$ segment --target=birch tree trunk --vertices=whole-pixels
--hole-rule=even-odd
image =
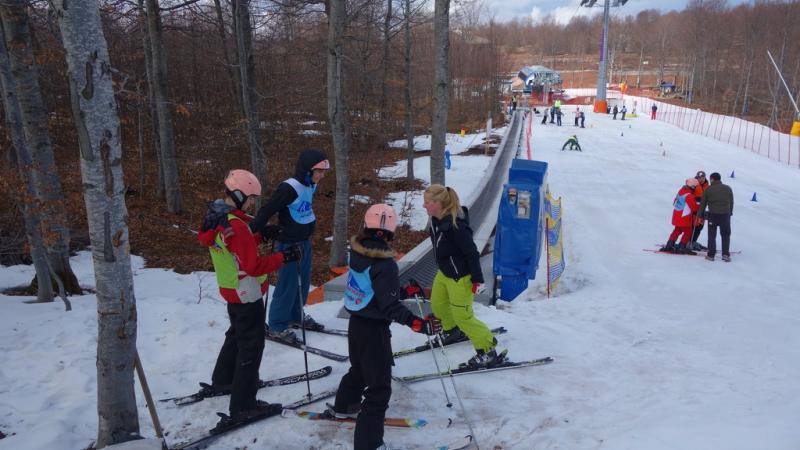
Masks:
[[[431,161],[431,183],[445,184],[444,154],[446,143],[447,124],[449,101],[449,49],[450,45],[449,34],[449,10],[450,0],[435,0],[434,25],[435,63],[434,98],[434,114],[432,126]]]
[[[90,0],[55,0],[54,5],[65,50],[68,67],[72,110],[77,131],[80,154],[82,181],[96,281],[98,318],[97,371],[98,448],[138,438],[139,427],[133,377],[137,330],[137,318],[132,276],[123,173],[119,123],[113,89],[107,45],[103,35],[97,1]]]
[[[47,252],[47,263],[53,283],[57,277],[62,281],[68,294],[82,293],[69,262],[69,245],[70,237],[61,182],[57,170],[51,141],[48,128],[48,113],[44,105],[38,81],[38,72],[33,51],[27,12],[27,3],[23,0],[7,0],[0,3],[0,16],[2,16],[3,30],[11,73],[14,83],[27,148],[31,156],[30,174],[35,190],[35,196],[25,200],[32,204],[28,206],[39,211],[41,236]]]
[[[266,162],[264,152],[259,136],[259,122],[257,106],[257,95],[255,83],[255,65],[252,50],[252,31],[249,7],[249,0],[234,0],[233,5],[241,90],[243,95],[242,103],[246,124],[246,132],[250,151],[252,170],[263,186],[267,186],[266,169]]]
[[[160,151],[162,158],[162,163],[167,211],[176,214],[182,212],[182,200],[179,176],[174,143],[174,135],[171,117],[171,109],[167,95],[166,73],[167,69],[159,5],[157,0],[145,0],[148,19],[148,32],[152,61],[152,83],[158,124]]]
[[[328,115],[332,134],[335,157],[336,191],[334,214],[334,221],[333,240],[330,254],[329,265],[333,267],[343,266],[346,262],[346,245],[348,237],[349,195],[349,166],[350,133],[348,122],[348,113],[345,103],[344,95],[343,38],[346,16],[346,0],[329,0],[328,24],[327,91]]]
[[[3,91],[2,96],[4,109],[10,137],[12,143],[9,153],[13,154],[20,176],[25,184],[25,194],[28,199],[36,197],[36,189],[31,176],[31,156],[25,141],[20,108],[17,100],[16,89],[5,44],[4,29],[0,21],[0,85]],[[47,262],[47,255],[44,247],[40,229],[41,221],[38,209],[30,202],[23,201],[22,204],[25,232],[36,274],[37,292],[37,302],[48,302],[53,300],[54,294]]]
[[[405,130],[407,141],[407,178],[410,182],[414,180],[414,157],[415,153],[414,144],[413,114],[412,91],[412,52],[411,29],[410,23],[411,19],[411,0],[404,0],[404,14],[405,18],[404,25],[404,33],[405,37],[404,50],[404,66],[405,84],[404,88],[405,106]]]

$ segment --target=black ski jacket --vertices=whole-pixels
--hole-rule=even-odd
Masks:
[[[436,261],[439,268],[446,277],[458,280],[467,275],[472,275],[472,282],[483,283],[484,281],[480,264],[480,255],[473,240],[473,232],[469,225],[468,211],[466,207],[462,207],[462,212],[456,219],[456,226],[453,225],[452,216],[448,215],[440,219],[431,216],[429,229]]]
[[[411,326],[413,319],[418,318],[399,301],[405,297],[401,292],[398,275],[398,267],[395,261],[395,251],[389,248],[386,242],[379,238],[371,237],[359,239],[355,236],[350,241],[351,245],[349,267],[354,270],[362,272],[369,267],[369,274],[374,292],[374,297],[367,306],[358,311],[349,311],[351,315],[378,320],[385,321],[387,325],[392,321]]]
[[[277,187],[268,201],[260,208],[255,217],[250,223],[250,227],[253,232],[261,232],[274,214],[278,212],[278,223],[282,229],[277,237],[278,241],[293,242],[307,240],[314,233],[316,221],[306,224],[299,224],[292,219],[288,207],[297,197],[297,193],[292,186],[285,182],[281,182]],[[296,164],[294,179],[307,186],[311,186],[311,168],[318,163],[326,159],[325,154],[318,150],[310,149],[302,152]]]

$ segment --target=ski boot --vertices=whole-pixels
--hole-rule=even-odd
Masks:
[[[692,242],[690,247],[692,250],[699,251],[706,251],[707,249],[708,248],[704,246],[698,242]]]
[[[326,403],[327,409],[323,412],[326,416],[339,419],[356,419],[360,412],[361,408],[361,403],[356,403],[348,406],[345,411],[336,411],[334,405],[330,403]]]
[[[686,245],[682,244],[678,244],[675,248],[675,253],[680,254],[693,255],[697,255],[697,253],[688,248],[687,247]]]
[[[304,314],[303,322],[302,327],[309,331],[320,331],[324,330],[325,326],[314,320],[309,314]],[[301,323],[294,323],[293,326],[298,329],[301,328]]]
[[[467,337],[457,326],[449,330],[442,331],[441,336],[441,344],[444,346],[451,345],[451,344],[467,340]]]
[[[496,347],[488,351],[477,350],[476,355],[469,359],[466,363],[462,363],[458,368],[468,368],[472,369],[489,368],[499,365],[505,360],[504,354],[497,355]]]
[[[705,259],[709,261],[714,261],[715,259],[716,258],[712,255],[707,255],[706,254]]]
[[[200,384],[201,388],[198,394],[202,397],[209,397],[221,395],[227,395],[231,393],[231,385],[217,385],[209,384],[202,382]]]
[[[731,258],[730,255],[724,254],[722,256],[722,260],[725,262],[731,262]]]
[[[208,431],[212,434],[218,434],[227,431],[240,425],[264,418],[280,414],[283,409],[282,404],[276,403],[270,403],[260,400],[256,400],[256,405],[254,408],[229,415],[222,413],[217,413],[220,419],[216,426]]]
[[[675,253],[675,241],[673,240],[668,240],[664,247],[659,248],[659,252]]]
[[[281,331],[274,331],[267,328],[267,332],[270,337],[274,339],[290,343],[295,343],[300,341],[297,336],[292,329],[288,329]]]

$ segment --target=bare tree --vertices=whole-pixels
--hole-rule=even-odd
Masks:
[[[435,0],[434,25],[435,65],[435,79],[434,84],[432,137],[431,150],[431,183],[445,184],[444,155],[446,143],[447,124],[449,104],[449,51],[450,47],[449,28],[449,14],[450,0]]]
[[[348,237],[348,233],[350,166],[350,136],[347,107],[345,103],[344,80],[344,34],[346,18],[346,0],[330,0],[328,4],[328,44],[327,67],[327,93],[328,113],[335,155],[336,191],[334,213],[333,236],[329,264],[332,268],[344,265],[346,261],[346,245]]]
[[[411,0],[404,0],[404,35],[405,39],[404,46],[404,70],[405,82],[404,87],[405,121],[405,130],[407,142],[407,177],[408,181],[414,181],[414,158],[415,154],[414,141],[413,114],[412,91],[412,52],[411,25]]]
[[[239,76],[242,95],[242,104],[246,125],[246,131],[250,153],[252,170],[263,186],[267,186],[266,169],[266,160],[259,136],[259,126],[255,72],[255,65],[252,47],[252,32],[249,0],[233,0],[234,20],[239,66]]]
[[[54,8],[57,16],[67,59],[73,118],[76,125],[80,152],[82,182],[87,214],[97,290],[98,324],[97,367],[98,448],[138,438],[139,428],[133,377],[137,331],[136,301],[134,297],[123,173],[121,161],[120,124],[118,119],[110,69],[111,65],[104,35],[102,31],[98,3],[92,0],[68,0],[55,0]]]
[[[51,139],[48,128],[48,114],[43,102],[38,79],[38,71],[34,56],[26,4],[25,0],[9,0],[0,3],[0,12],[9,63],[24,133],[26,146],[30,152],[31,161],[29,175],[33,181],[34,196],[25,200],[33,204],[28,206],[37,210],[40,218],[40,227],[43,243],[47,251],[47,264],[52,278],[51,282],[60,282],[69,294],[80,293],[81,289],[69,263],[69,245],[70,237],[61,182],[56,166]],[[43,284],[37,278],[37,284]]]
[[[152,72],[150,82],[153,90],[158,126],[160,150],[167,210],[172,213],[180,213],[182,209],[182,200],[179,176],[175,150],[173,126],[171,115],[171,107],[167,95],[167,73],[166,54],[164,46],[162,25],[158,0],[145,0],[148,22],[148,33],[152,62],[151,66]]]
[[[25,140],[20,109],[16,95],[16,90],[4,39],[4,28],[0,20],[0,85],[2,89],[3,104],[6,115],[6,121],[12,144],[10,149],[19,170],[19,174],[25,185],[23,192],[27,199],[32,199],[36,197],[36,188],[31,175],[32,159]],[[47,302],[52,300],[54,296],[53,287],[50,281],[50,273],[47,264],[47,255],[44,246],[41,233],[41,220],[38,208],[30,201],[23,201],[21,206],[24,220],[25,232],[36,273],[37,293],[37,302]]]

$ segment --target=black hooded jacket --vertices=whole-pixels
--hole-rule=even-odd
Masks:
[[[484,281],[480,264],[480,255],[473,240],[473,233],[469,225],[468,212],[467,207],[462,207],[462,212],[456,219],[456,226],[454,226],[451,214],[439,219],[431,217],[429,231],[432,241],[435,258],[439,268],[446,277],[458,280],[467,275],[472,275],[472,282],[483,283]]]
[[[299,224],[292,219],[288,206],[298,197],[297,193],[292,186],[285,182],[281,182],[277,187],[268,201],[260,208],[255,217],[250,223],[250,227],[253,232],[261,232],[273,215],[278,212],[278,224],[282,227],[277,239],[286,242],[295,242],[309,239],[314,232],[316,221],[306,224]],[[318,150],[310,149],[302,152],[298,158],[293,178],[307,186],[311,186],[311,168],[318,163],[326,159],[326,155]]]
[[[398,267],[394,259],[396,254],[383,240],[375,237],[360,238],[353,236],[350,241],[351,245],[349,267],[361,273],[370,266],[369,274],[374,293],[374,297],[367,306],[358,311],[349,311],[352,315],[371,319],[387,321],[387,325],[392,321],[411,326],[413,319],[418,318],[399,301],[405,296],[401,292],[398,275]]]

